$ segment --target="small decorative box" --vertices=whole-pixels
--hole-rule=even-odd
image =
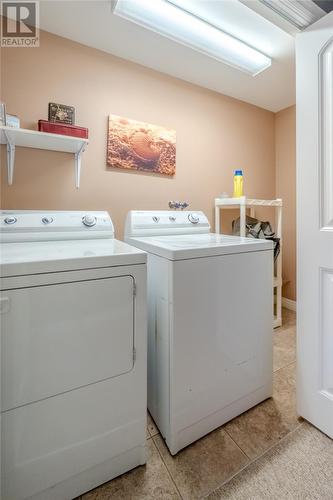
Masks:
[[[71,125],[60,123],[51,122],[46,120],[38,120],[38,130],[42,132],[54,133],[57,134],[71,136],[86,139],[88,138],[88,130],[87,128]]]
[[[58,122],[70,125],[75,125],[75,108],[72,106],[54,103],[49,103],[48,112],[48,120],[52,122]]]

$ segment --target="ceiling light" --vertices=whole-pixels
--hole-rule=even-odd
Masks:
[[[251,47],[245,43],[173,4],[167,0],[116,0],[113,4],[113,13],[119,16],[164,36],[229,65],[242,70],[254,76],[271,66],[271,58]]]
[[[261,3],[277,13],[300,30],[302,30],[312,24],[325,15],[325,11],[313,2],[308,0],[260,0]]]

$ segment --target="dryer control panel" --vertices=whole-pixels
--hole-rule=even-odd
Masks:
[[[102,238],[114,238],[114,233],[113,224],[109,214],[103,211],[93,211],[89,212],[73,211],[25,211],[3,210],[0,213],[0,238],[2,243],[11,242],[46,241],[55,240],[89,239]]]
[[[169,211],[130,211],[127,216],[125,228],[125,237],[164,235],[183,234],[201,234],[210,232],[210,226],[207,216],[201,211]]]

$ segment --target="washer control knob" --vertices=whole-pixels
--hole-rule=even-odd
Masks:
[[[160,219],[158,216],[153,216],[152,218],[154,222],[158,223]]]
[[[174,216],[169,216],[169,220],[172,222],[175,222],[176,221],[176,217]]]
[[[189,221],[193,224],[197,224],[198,223],[200,219],[198,214],[196,213],[190,213],[188,216]]]
[[[42,219],[42,223],[46,225],[51,223],[53,222],[53,218],[51,217],[43,217]]]
[[[4,221],[7,224],[15,224],[17,222],[17,218],[13,216],[9,216],[5,218]]]
[[[83,224],[88,227],[91,227],[96,225],[97,220],[95,216],[91,215],[87,214],[89,215],[85,215],[82,219]]]

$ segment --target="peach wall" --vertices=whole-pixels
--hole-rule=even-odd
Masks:
[[[2,49],[2,99],[7,103],[7,111],[21,116],[21,127],[36,128],[38,119],[47,119],[47,107],[49,101],[74,105],[77,112],[77,124],[89,127],[90,143],[83,157],[81,184],[79,191],[74,188],[74,172],[72,156],[66,154],[17,148],[14,184],[8,187],[5,181],[5,161],[2,167],[2,207],[20,209],[58,209],[109,210],[115,223],[117,236],[121,237],[124,220],[128,209],[165,209],[169,199],[189,200],[192,209],[203,209],[213,225],[213,199],[223,191],[232,192],[232,175],[235,168],[244,168],[246,193],[250,196],[269,198],[275,196],[275,119],[273,113],[182,81],[42,31],[40,48],[26,49]],[[173,178],[106,168],[107,118],[110,113],[177,129],[177,163],[176,174]]]
[[[283,237],[284,241],[283,250],[283,278],[286,283],[283,288],[283,296],[292,300],[296,300],[296,108],[293,106],[276,113],[276,196],[282,198],[284,206],[283,211]]]

